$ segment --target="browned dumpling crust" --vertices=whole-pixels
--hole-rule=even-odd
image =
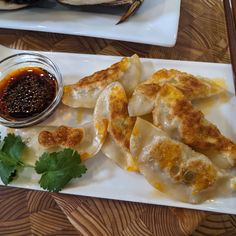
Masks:
[[[38,140],[39,144],[47,148],[51,148],[62,145],[62,146],[70,148],[73,148],[80,143],[84,135],[84,133],[83,129],[67,127],[65,126],[61,126],[55,129],[56,130],[50,131],[44,130],[39,133]]]
[[[98,97],[104,88],[111,83],[117,81],[121,82],[125,89],[128,96],[130,96],[137,85],[140,81],[141,77],[141,63],[139,58],[136,54],[131,57],[125,57],[120,61],[112,65],[108,68],[104,70],[99,71],[89,76],[83,78],[74,84],[64,86],[64,95],[61,101],[66,105],[73,107],[77,107],[94,108]]]
[[[28,150],[24,155],[25,158],[35,160],[39,157],[45,152],[56,152],[61,150],[65,148],[69,148],[73,149],[78,152],[83,160],[93,157],[99,152],[105,140],[106,135],[107,131],[107,121],[101,121],[99,127],[95,127],[93,122],[89,122],[77,128],[68,126],[35,126],[27,128],[19,129],[15,129],[11,130],[17,135],[21,135],[22,139],[28,146]]]
[[[146,114],[151,113],[154,108],[155,104],[155,100],[158,93],[161,87],[166,84],[170,84],[177,88],[190,100],[194,100],[196,99],[209,97],[220,93],[224,91],[224,89],[216,84],[215,82],[205,78],[196,76],[183,72],[173,69],[168,70],[166,69],[161,69],[155,73],[147,80],[140,84],[136,87],[132,96],[129,102],[129,114],[132,116],[141,116]],[[142,109],[139,108],[142,107]]]
[[[161,87],[159,84],[155,83],[151,83],[145,84],[147,83],[143,83],[138,86],[137,87],[135,91],[138,93],[145,95],[148,99],[153,100],[155,100],[157,94]]]
[[[218,94],[219,93],[223,91],[223,88],[222,88],[215,83],[215,82],[208,79],[204,79],[203,77],[198,77],[188,73],[179,71],[174,69],[166,70],[168,69],[162,69],[153,74],[153,75],[150,80],[150,82],[157,83],[160,85],[166,84],[167,83],[171,84],[177,88],[181,90],[186,97],[191,100],[196,99],[203,98]]]
[[[167,172],[174,181],[181,182],[187,185],[192,187],[194,193],[197,193],[206,189],[210,187],[215,184],[217,177],[217,171],[213,164],[202,159],[195,159],[191,161],[183,162],[182,154],[183,150],[179,144],[170,140],[166,139],[167,140],[161,140],[158,144],[154,145],[150,152],[151,157],[158,162],[161,170]]]
[[[108,157],[117,163],[121,168],[132,171],[136,171],[137,167],[130,152],[129,145],[130,147],[130,138],[135,122],[136,118],[129,117],[128,110],[128,99],[125,90],[122,85],[118,82],[113,82],[104,89],[100,95],[98,99],[95,107],[94,118],[94,122],[100,125],[102,120],[107,120],[107,136],[101,150]]]
[[[110,95],[110,100],[109,104],[110,114],[109,131],[111,135],[116,141],[118,143],[129,151],[130,138],[132,130],[134,126],[136,118],[132,117],[129,117],[128,110],[128,100],[124,90],[120,87],[118,86],[114,86]]]
[[[188,100],[180,90],[171,85],[167,84],[160,89],[156,101],[155,108],[153,112],[153,116],[154,124],[159,127],[165,131],[173,138],[175,138],[190,146],[194,149],[198,151],[206,154],[206,153],[213,157],[213,158],[220,155],[230,166],[236,166],[236,145],[230,140],[221,134],[218,128],[213,124],[205,119],[204,114],[200,111],[193,107],[192,103]]]
[[[193,150],[188,146],[180,142],[170,138],[164,131],[156,127],[149,122],[137,117],[137,119],[130,140],[130,149],[131,153],[137,160],[140,172],[155,188],[172,198],[185,202],[195,203],[199,203],[206,200],[221,194],[230,193],[235,189],[235,186],[229,184],[234,179],[224,171],[221,172],[207,156]]]
[[[117,81],[119,78],[121,73],[126,71],[127,70],[129,65],[129,61],[128,58],[123,58],[121,61],[114,64],[110,67],[106,69],[96,72],[89,76],[85,77],[80,80],[75,84],[71,85],[67,85],[64,87],[64,91],[66,92],[71,89],[77,87],[75,88],[80,88],[92,86],[92,87],[99,86],[97,87],[104,86],[105,86],[112,82]]]

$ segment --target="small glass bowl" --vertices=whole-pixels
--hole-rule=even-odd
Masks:
[[[37,53],[20,53],[8,57],[0,61],[0,80],[3,80],[8,74],[17,69],[27,67],[39,67],[47,71],[52,74],[56,78],[57,84],[57,89],[55,98],[52,102],[45,110],[38,114],[34,116],[18,120],[12,120],[4,118],[0,115],[0,124],[1,124],[7,127],[16,128],[21,128],[31,126],[37,124],[41,122],[51,115],[60,102],[63,94],[63,82],[61,74],[57,66],[48,58],[44,56]]]

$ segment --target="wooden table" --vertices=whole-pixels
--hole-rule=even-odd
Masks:
[[[109,200],[105,200],[86,197],[73,196],[5,187],[0,187],[0,235],[103,235],[132,235],[136,236],[151,235],[232,235],[236,235],[236,216],[183,209]],[[0,44],[13,48],[29,50],[63,51],[68,52],[127,56],[137,53],[142,57],[161,58],[183,60],[218,62],[229,63],[230,61],[224,18],[223,6],[221,0],[200,0],[194,1],[182,0],[180,23],[177,45],[173,48],[167,48],[108,40],[85,37],[80,37],[46,33],[42,33],[0,29]]]

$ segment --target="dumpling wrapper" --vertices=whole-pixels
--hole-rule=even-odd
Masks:
[[[45,126],[43,127],[37,126],[29,128],[17,129],[13,129],[9,131],[17,135],[21,136],[22,140],[26,143],[27,147],[26,151],[23,155],[23,160],[27,162],[32,164],[45,152],[55,152],[63,150],[65,148],[71,148],[77,151],[80,155],[82,160],[84,160],[94,156],[95,154],[99,152],[104,141],[106,139],[97,133],[97,129],[94,128],[94,123],[90,122],[81,127],[75,128],[64,126],[57,127],[53,126]]]
[[[160,90],[156,98],[155,107],[153,111],[153,121],[156,126],[164,130],[172,138],[179,140],[193,148],[193,149],[206,155],[220,168],[228,168],[236,166],[236,145],[230,140],[221,134],[218,128],[210,122],[206,120],[202,112],[193,107],[192,103],[188,100],[180,90],[169,84],[165,84]]]
[[[103,145],[101,150],[106,156],[114,161],[122,168],[126,170],[135,171],[138,169],[130,153],[129,146],[130,140],[130,136],[135,122],[135,118],[129,117],[127,108],[128,104],[128,100],[124,89],[119,82],[113,82],[105,88],[99,97],[96,104],[94,113],[94,117],[95,127],[100,127],[100,130],[105,130],[100,126],[104,127],[104,122],[105,124],[107,120],[108,126],[107,131],[108,135]]]
[[[130,140],[130,146],[131,154],[137,158],[140,172],[156,189],[172,198],[185,202],[194,203],[199,203],[222,193],[230,193],[232,188],[229,176],[227,176],[218,171],[211,161],[204,155],[196,152],[186,145],[172,139],[164,132],[150,123],[140,118],[137,118]]]
[[[224,89],[211,80],[206,78],[192,75],[187,73],[172,69],[168,70],[166,69],[162,69],[153,74],[150,79],[147,80],[137,86],[129,102],[129,106],[128,107],[130,116],[141,116],[146,114],[151,113],[154,108],[155,104],[155,99],[158,92],[163,85],[167,83],[172,85],[181,90],[186,97],[190,100],[192,100],[209,97],[220,93],[224,91]]]
[[[100,94],[105,87],[111,83],[115,81],[119,81],[123,85],[128,96],[131,96],[134,90],[138,83],[140,83],[141,77],[141,63],[139,58],[136,54],[131,57],[127,57],[122,59],[121,61],[114,64],[107,69],[96,72],[90,76],[85,77],[80,80],[75,84],[68,85],[64,86],[64,94],[62,100],[62,102],[66,105],[77,108],[77,107],[88,108],[94,108],[97,99]]]

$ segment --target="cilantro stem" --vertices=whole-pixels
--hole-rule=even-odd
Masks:
[[[28,164],[25,163],[21,161],[19,161],[18,164],[23,167],[35,168],[35,166]]]

